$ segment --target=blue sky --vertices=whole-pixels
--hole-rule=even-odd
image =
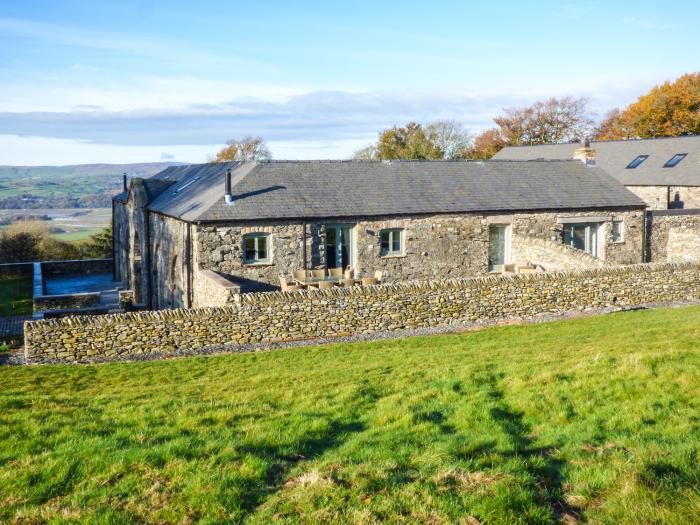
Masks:
[[[276,158],[343,158],[375,139],[380,129],[409,121],[457,120],[475,133],[489,127],[501,108],[520,105],[553,95],[589,96],[593,110],[600,115],[612,107],[627,104],[654,85],[700,68],[699,1],[574,2],[522,1],[476,2],[356,2],[68,1],[0,0],[0,164],[62,164],[92,162],[205,161],[229,138],[251,134],[264,136]]]

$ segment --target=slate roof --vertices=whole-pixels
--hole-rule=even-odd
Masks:
[[[169,167],[162,171],[148,178],[144,179],[144,185],[149,203],[156,198],[162,191],[173,183],[178,181],[182,177],[186,175],[191,165],[178,166]],[[113,197],[113,200],[124,202],[128,199],[129,190],[121,192]]]
[[[651,139],[591,142],[591,147],[597,151],[596,164],[625,185],[665,185],[700,186],[700,135]],[[583,145],[579,143],[568,143],[531,146],[507,147],[496,154],[493,159],[506,160],[561,159],[570,159],[574,151]],[[687,153],[686,157],[675,168],[664,168],[663,165],[677,153]],[[626,169],[627,165],[639,155],[650,155],[647,159],[635,169]]]
[[[598,168],[587,167],[579,161],[540,161],[524,162],[502,161],[262,161],[245,163],[200,164],[180,169],[178,181],[159,194],[149,205],[149,210],[191,222],[227,221],[273,219],[328,218],[493,211],[498,212],[644,207],[644,202]],[[224,180],[227,169],[232,170],[234,204],[224,202]]]

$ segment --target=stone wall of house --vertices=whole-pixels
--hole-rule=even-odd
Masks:
[[[35,296],[33,299],[33,310],[36,312],[54,310],[66,310],[92,308],[99,306],[100,302],[100,292],[89,292],[87,293],[82,293],[59,295],[49,295]]]
[[[115,280],[123,283],[128,287],[129,275],[129,218],[128,209],[125,202],[119,201],[113,201],[113,209],[112,213],[113,221],[113,242],[114,272]]]
[[[31,279],[33,276],[33,263],[4,263],[0,265],[0,281],[6,280],[25,279]]]
[[[554,212],[520,213],[507,215],[447,214],[443,215],[360,218],[343,222],[353,226],[354,244],[354,266],[359,277],[371,275],[377,270],[382,270],[386,282],[397,282],[406,280],[463,277],[488,273],[488,252],[489,224],[510,224],[512,234],[562,242],[562,225],[557,221],[562,217],[581,217],[582,221],[591,216],[607,218],[601,228],[601,257],[610,262],[620,264],[632,264],[641,262],[643,257],[643,233],[644,211],[613,210],[588,212]],[[196,232],[196,267],[228,275],[240,285],[243,292],[267,290],[278,285],[280,275],[290,275],[294,269],[325,267],[324,239],[326,224],[339,222],[331,220],[306,224],[306,240],[304,240],[304,224],[293,222],[199,226]],[[269,233],[271,241],[271,262],[263,264],[245,264],[243,254],[243,236],[247,233]],[[380,255],[380,231],[389,228],[403,228],[404,251],[401,255],[385,256]],[[625,225],[624,243],[612,243],[610,222],[613,218],[622,219]],[[306,266],[304,262],[304,241],[306,245]]]
[[[151,309],[174,308],[187,307],[188,280],[187,275],[187,260],[189,248],[187,241],[188,224],[183,221],[158,214],[150,213],[149,217],[150,227],[150,274],[146,277],[150,279],[151,295]]]
[[[542,239],[517,235],[512,235],[512,260],[517,263],[531,263],[541,266],[547,271],[559,271],[578,270],[603,267],[611,264],[582,251],[549,239]]]
[[[604,219],[599,228],[600,246],[600,258],[608,263],[621,264],[635,264],[643,261],[644,210],[629,211],[612,209],[587,212],[553,212],[533,214],[515,214],[512,225],[512,234],[550,240],[558,243],[563,241],[563,224],[559,221],[580,218],[583,223],[592,218]],[[622,242],[613,242],[612,238],[611,225],[613,220],[623,220],[624,238]]]
[[[648,258],[653,262],[669,262],[700,261],[700,210],[696,209],[652,211],[647,214],[647,240]]]
[[[237,345],[253,342],[268,342],[338,336],[398,329],[446,326],[496,319],[527,318],[544,313],[565,312],[610,306],[630,306],[666,301],[692,300],[700,298],[700,263],[668,263],[625,266],[568,272],[425,281],[374,286],[288,292],[241,294],[236,304],[218,308],[187,309],[119,314],[96,317],[85,316],[29,322],[25,325],[25,352],[28,362],[36,363],[59,359],[72,361],[200,348],[216,344]]]
[[[686,186],[627,186],[627,188],[647,203],[650,209],[654,210],[675,209],[693,209],[700,208],[700,187]]]

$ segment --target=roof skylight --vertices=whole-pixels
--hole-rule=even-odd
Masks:
[[[175,191],[171,194],[176,195],[180,192],[200,179],[200,177],[196,175],[193,179],[187,182],[180,187],[175,190]]]
[[[636,168],[646,160],[649,156],[650,155],[639,155],[632,161],[626,166],[626,169],[634,169]]]
[[[685,153],[678,153],[680,154],[676,154],[664,164],[663,168],[672,168],[674,167],[678,164],[685,158],[687,154]]]

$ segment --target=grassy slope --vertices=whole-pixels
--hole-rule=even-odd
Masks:
[[[244,521],[251,523],[478,523],[528,523],[575,522],[576,517],[595,523],[700,523],[700,341],[700,307],[617,314],[550,324],[500,328],[469,334],[145,363],[0,369],[0,521],[25,517],[31,522],[136,523],[217,523]]]
[[[33,284],[31,279],[15,279],[4,281],[0,280],[0,316],[28,315],[32,313],[32,288]]]

